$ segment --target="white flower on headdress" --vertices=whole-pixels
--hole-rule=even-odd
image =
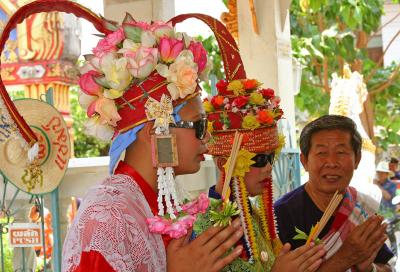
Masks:
[[[141,46],[134,52],[128,52],[123,54],[127,59],[129,63],[128,68],[130,73],[136,78],[143,79],[150,75],[154,70],[158,61],[158,48],[153,48]]]
[[[167,87],[170,94],[173,100],[175,100],[179,98],[183,98],[192,93],[196,90],[198,74],[197,75],[198,69],[197,65],[194,61],[194,58],[192,52],[188,50],[183,50],[169,67],[169,68],[165,65],[162,64],[157,66],[157,70],[160,75],[166,78],[169,83]]]
[[[114,54],[107,54],[101,58],[100,62],[100,66],[102,71],[105,75],[106,83],[113,89],[117,91],[122,91],[126,89],[129,85],[131,81],[132,77],[129,72],[127,68],[128,61],[125,57],[120,58],[116,58]]]
[[[141,45],[145,47],[153,47],[156,43],[156,37],[152,32],[148,31],[143,31],[141,34]]]
[[[92,117],[85,121],[84,126],[84,130],[86,134],[98,138],[103,141],[110,141],[114,133],[114,129],[111,126],[102,124],[101,119],[100,121],[100,116],[97,115]]]

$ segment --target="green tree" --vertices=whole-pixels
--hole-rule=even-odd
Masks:
[[[76,158],[86,157],[107,156],[109,148],[109,143],[100,141],[94,137],[86,135],[84,131],[84,123],[87,118],[86,112],[80,107],[78,100],[78,86],[72,86],[70,89],[70,93],[71,113],[73,121],[74,145],[74,154]]]
[[[400,67],[397,63],[387,67],[382,67],[383,57],[376,63],[368,56],[367,45],[372,36],[381,29],[380,20],[383,13],[384,0],[294,0],[291,5],[290,12],[290,21],[291,25],[293,56],[299,60],[304,67],[300,92],[294,99],[299,110],[308,112],[313,118],[328,112],[331,77],[333,73],[341,74],[344,64],[349,63],[352,69],[363,74],[369,93],[367,102],[365,107],[364,120],[368,126],[367,131],[371,134],[373,126],[381,128],[374,139],[376,144],[385,149],[390,144],[400,144],[400,138],[400,82],[399,77]]]

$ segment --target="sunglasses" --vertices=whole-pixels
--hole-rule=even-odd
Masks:
[[[266,154],[258,154],[254,157],[251,159],[256,162],[250,166],[253,166],[251,167],[261,168],[266,166],[267,164],[268,163],[272,165],[273,165],[275,154],[273,151],[272,153]]]
[[[186,121],[182,120],[175,123],[177,124],[170,124],[170,127],[181,128],[186,128],[195,129],[195,134],[197,139],[202,140],[206,137],[208,125],[208,120],[206,116],[202,116],[200,120],[196,121]]]

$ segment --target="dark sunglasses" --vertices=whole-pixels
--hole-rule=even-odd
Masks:
[[[259,168],[265,167],[267,163],[273,165],[275,154],[273,151],[272,153],[266,154],[258,154],[254,157],[251,159],[256,162],[250,166],[254,167]]]
[[[195,133],[196,137],[200,140],[203,140],[205,137],[207,133],[208,124],[208,120],[206,116],[202,116],[200,120],[196,121],[186,121],[182,120],[175,123],[177,124],[170,124],[170,127],[181,128],[186,128],[195,129]]]

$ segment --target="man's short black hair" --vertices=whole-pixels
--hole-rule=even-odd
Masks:
[[[300,148],[302,153],[307,157],[310,151],[311,145],[311,139],[314,134],[320,131],[329,130],[333,130],[337,129],[349,132],[351,139],[351,144],[354,152],[356,156],[361,155],[362,142],[362,138],[357,130],[357,126],[353,120],[347,117],[338,115],[324,115],[309,123],[304,127],[301,133],[300,138]]]
[[[390,159],[390,163],[398,164],[399,162],[399,160],[393,157]]]

